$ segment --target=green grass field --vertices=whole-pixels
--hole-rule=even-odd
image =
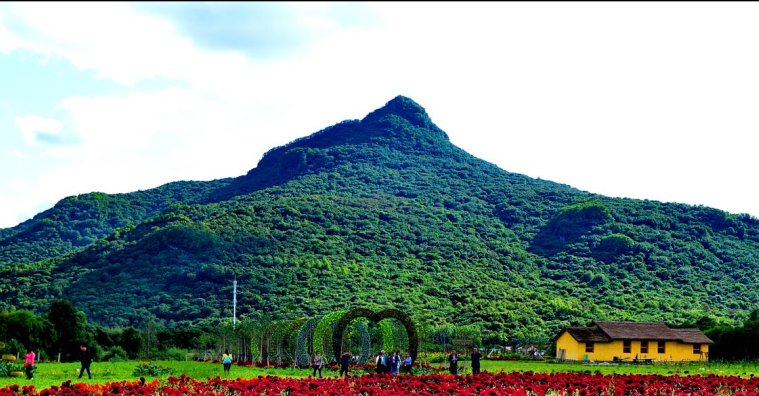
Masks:
[[[491,361],[487,360],[482,362],[482,370],[493,371],[572,372],[586,372],[608,374],[616,373],[621,374],[633,373],[637,374],[686,375],[704,374],[734,375],[745,377],[759,374],[759,362],[727,364],[721,363],[693,363],[686,365],[621,365],[615,366],[554,363],[535,361]],[[24,377],[5,378],[0,371],[0,388],[12,384],[26,385],[32,384],[41,389],[60,384],[68,380],[87,383],[102,383],[127,380],[131,381],[139,379],[133,373],[135,367],[144,361],[130,361],[126,362],[96,362],[91,365],[93,379],[89,381],[85,372],[83,379],[77,380],[80,363],[39,363],[34,379],[29,381]],[[187,361],[156,361],[155,363],[164,366],[168,366],[175,370],[176,376],[184,374],[196,379],[224,377],[221,364]],[[272,375],[290,377],[307,377],[313,373],[311,369],[265,369],[233,365],[229,378],[254,378],[261,375]],[[337,376],[338,372],[325,369],[321,373],[325,376]],[[462,366],[462,373],[470,372],[466,361]],[[432,364],[439,367],[444,364]],[[145,377],[150,381],[152,377]]]

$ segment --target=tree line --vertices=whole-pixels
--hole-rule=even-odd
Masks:
[[[188,351],[193,351],[198,348],[214,348],[220,331],[210,328],[185,328],[167,329],[148,319],[140,328],[126,327],[107,328],[97,324],[88,322],[83,312],[76,309],[70,300],[56,300],[51,302],[46,312],[39,315],[27,310],[0,312],[0,343],[4,344],[3,354],[24,354],[27,347],[33,347],[42,361],[57,361],[66,362],[78,360],[79,346],[86,345],[93,349],[97,360],[124,360],[141,358],[183,360],[188,359]],[[206,356],[215,356],[215,352]]]
[[[214,325],[167,328],[153,318],[146,320],[138,329],[133,326],[108,328],[88,322],[83,312],[76,309],[71,301],[57,300],[51,302],[46,312],[38,315],[26,310],[0,312],[0,343],[4,346],[3,353],[24,355],[26,347],[33,347],[42,361],[57,361],[66,362],[78,360],[79,345],[86,345],[94,349],[98,361],[114,361],[134,359],[199,360],[217,360],[223,350],[230,350],[238,360],[255,362],[260,358],[257,349],[259,334],[274,321],[270,317],[242,318],[235,327],[230,323],[218,322]],[[669,326],[698,328],[714,341],[710,349],[710,361],[759,360],[759,310],[754,310],[742,324],[734,326],[713,317],[705,316],[695,321]],[[456,338],[470,340],[476,345],[500,344],[517,347],[521,345],[536,345],[548,347],[549,341],[543,337],[515,337],[504,340],[488,339],[479,325],[432,324],[428,322],[419,322],[418,326],[422,350],[428,352],[446,350]],[[379,326],[370,326],[371,344],[378,348],[382,345],[382,334]]]
[[[715,343],[710,347],[709,356],[711,360],[735,361],[759,359],[759,310],[753,310],[749,316],[741,325],[735,326],[730,325],[718,320],[711,316],[705,316],[694,322],[684,324],[677,327],[694,327],[698,328]]]

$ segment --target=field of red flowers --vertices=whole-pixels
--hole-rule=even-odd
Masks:
[[[143,379],[131,382],[126,381],[100,384],[66,383],[37,391],[33,385],[25,386],[13,385],[0,389],[0,396],[110,396],[115,395],[136,396],[220,396],[303,395],[357,395],[390,396],[411,394],[416,395],[475,395],[542,396],[546,395],[575,396],[641,396],[645,395],[670,396],[705,396],[710,395],[757,396],[759,377],[746,378],[726,376],[609,375],[574,373],[515,373],[483,373],[476,375],[457,376],[444,374],[435,374],[419,376],[396,376],[372,374],[339,378],[312,378],[300,379],[266,376],[250,379],[227,380],[218,378],[199,381],[185,376],[171,377],[167,380],[147,382]]]

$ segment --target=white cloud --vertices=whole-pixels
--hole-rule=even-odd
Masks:
[[[45,54],[54,54],[68,59],[79,68],[96,70],[99,77],[130,85],[141,79],[160,77],[173,78],[186,78],[198,71],[196,62],[204,55],[193,46],[191,40],[177,35],[171,23],[152,16],[135,13],[127,3],[43,3],[13,3],[12,10],[26,25],[28,34],[33,40],[27,45],[34,51]]]
[[[62,133],[77,135],[77,145],[50,148],[45,156],[73,160],[32,182],[37,187],[29,198],[56,201],[64,196],[92,191],[119,192],[148,188],[173,180],[201,180],[244,174],[266,150],[348,118],[359,118],[400,93],[419,102],[460,147],[507,170],[564,183],[597,193],[702,204],[759,215],[754,188],[743,171],[758,167],[751,150],[759,123],[752,115],[759,102],[759,54],[745,49],[755,47],[759,29],[754,22],[758,6],[691,5],[685,10],[677,5],[656,4],[408,3],[367,3],[380,20],[370,28],[344,27],[331,18],[324,5],[292,5],[302,25],[320,32],[304,51],[284,57],[255,62],[238,52],[207,52],[179,33],[170,21],[137,12],[124,3],[18,3],[6,8],[25,25],[12,46],[3,47],[3,34],[12,35],[0,25],[0,49],[23,47],[41,54],[66,58],[79,68],[96,71],[99,76],[127,85],[155,77],[183,80],[182,87],[152,93],[136,92],[63,99],[54,110],[55,120],[31,116],[16,118],[28,142]]]
[[[0,207],[7,208],[13,210],[4,210],[0,211],[0,227],[5,227],[14,226],[18,224],[22,221],[32,217],[39,211],[39,205],[42,201],[35,195],[39,190],[27,182],[16,180],[11,182],[9,186],[5,187],[2,195],[0,195]]]
[[[162,156],[166,150],[172,151],[181,148],[184,140],[193,136],[206,135],[211,141],[228,136],[228,130],[240,131],[233,123],[243,121],[239,113],[229,106],[217,100],[210,99],[194,90],[173,88],[153,94],[135,93],[122,96],[107,96],[90,98],[76,97],[66,99],[57,106],[58,110],[64,113],[74,129],[78,132],[84,142],[81,147],[69,148],[58,148],[49,152],[55,155],[70,155],[85,159],[98,159],[111,158],[114,153],[141,153],[148,157],[155,156]]]
[[[64,99],[55,108],[56,117],[65,122],[67,133],[77,137],[77,145],[51,147],[40,157],[67,159],[66,165],[47,172],[31,183],[35,188],[25,190],[30,201],[54,203],[66,196],[94,191],[114,193],[150,188],[175,180],[205,180],[241,175],[253,167],[265,151],[343,119],[361,116],[371,109],[366,107],[348,117],[336,117],[314,105],[324,97],[297,84],[305,84],[303,65],[296,63],[255,65],[236,53],[209,53],[196,49],[187,39],[177,36],[168,23],[137,14],[120,4],[98,4],[94,9],[85,5],[51,8],[26,3],[14,5],[14,9],[38,34],[28,48],[41,54],[65,57],[80,68],[97,70],[99,75],[126,84],[157,76],[184,79],[190,83],[190,88],[173,88],[154,93],[133,93],[92,97],[77,96]],[[17,118],[17,125],[31,143],[41,132],[58,133],[62,130],[60,121],[28,116]],[[121,35],[128,26],[136,36],[131,43]],[[327,91],[330,81],[319,81]]]
[[[21,47],[25,44],[19,38],[6,29],[3,21],[6,16],[3,8],[0,8],[0,53],[4,54]]]
[[[26,143],[33,143],[38,140],[42,136],[58,136],[63,129],[63,125],[59,120],[53,119],[47,119],[37,116],[26,116],[22,117],[18,116],[15,119],[15,125],[20,128]]]

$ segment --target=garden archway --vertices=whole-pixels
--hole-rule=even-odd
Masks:
[[[404,325],[408,336],[409,348],[409,353],[413,361],[416,362],[418,353],[418,336],[414,322],[405,312],[395,309],[386,309],[376,312],[367,308],[354,308],[342,315],[335,326],[332,339],[334,356],[339,356],[343,353],[341,352],[343,334],[346,328],[354,319],[362,318],[366,318],[378,324],[385,319],[391,318],[396,319]]]

